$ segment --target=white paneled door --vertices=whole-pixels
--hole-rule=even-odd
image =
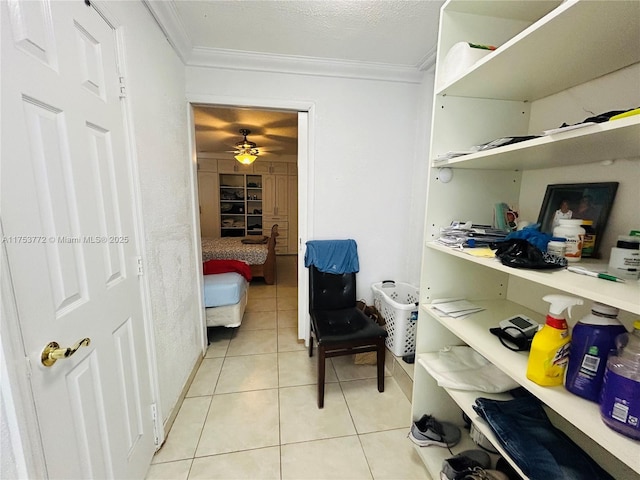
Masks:
[[[24,351],[30,365],[32,390],[49,478],[143,478],[154,450],[151,391],[140,286],[132,174],[127,148],[118,67],[116,32],[95,9],[81,1],[5,0],[1,2],[2,26],[2,127],[1,194],[2,222]],[[49,352],[42,353],[50,342],[57,342]]]

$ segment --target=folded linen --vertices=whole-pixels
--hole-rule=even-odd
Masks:
[[[460,390],[468,390],[489,393],[505,392],[516,388],[520,385],[471,348],[466,346],[449,346],[439,351],[438,357],[427,359],[421,362],[424,367],[437,382],[439,386]]]

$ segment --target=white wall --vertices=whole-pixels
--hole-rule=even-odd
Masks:
[[[601,241],[600,254],[601,258],[608,258],[611,250],[615,245],[619,235],[628,235],[629,231],[640,226],[640,165],[640,159],[636,157],[589,165],[557,167],[551,170],[531,170],[523,172],[522,184],[519,203],[521,207],[520,218],[535,223],[538,217],[546,189],[547,184],[577,183],[620,182]],[[564,123],[571,124],[581,122],[594,115],[614,110],[623,110],[640,105],[640,89],[629,89],[629,85],[637,84],[637,80],[640,76],[640,64],[635,64],[628,67],[534,102],[531,106],[531,116],[529,130],[534,134],[546,129],[557,127]]]
[[[108,7],[125,26],[126,83],[133,119],[134,138],[141,194],[145,245],[145,279],[148,283],[150,301],[149,305],[155,333],[155,346],[160,396],[159,401],[163,421],[169,417],[193,368],[201,353],[201,336],[196,277],[200,270],[195,257],[193,233],[186,99],[184,93],[185,80],[184,67],[147,10],[141,2],[108,2]]]
[[[424,129],[420,134],[426,136],[429,129],[422,116],[429,118],[430,112],[424,102],[431,102],[430,79],[424,84],[250,71],[203,67],[187,67],[187,97],[194,98],[210,95],[219,98],[244,99],[243,104],[249,106],[268,99],[270,103],[298,101],[314,104],[312,170],[314,198],[309,218],[313,225],[314,239],[353,238],[358,244],[360,271],[358,278],[358,297],[372,301],[370,284],[386,279],[409,281],[417,285],[421,248],[426,178],[426,147],[417,148],[417,129]],[[429,91],[425,98],[422,94],[425,89]]]

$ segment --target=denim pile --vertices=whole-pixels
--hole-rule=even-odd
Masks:
[[[491,427],[502,446],[512,459],[531,480],[614,480],[611,476],[607,473],[570,439],[561,431],[552,425],[539,401],[531,396],[523,396],[506,401],[499,401],[481,397],[476,399],[474,409]]]

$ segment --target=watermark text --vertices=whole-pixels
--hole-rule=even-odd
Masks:
[[[119,243],[124,244],[129,242],[130,238],[126,235],[86,235],[68,236],[64,235],[56,236],[26,235],[15,235],[2,237],[2,243],[7,244],[117,244]]]

